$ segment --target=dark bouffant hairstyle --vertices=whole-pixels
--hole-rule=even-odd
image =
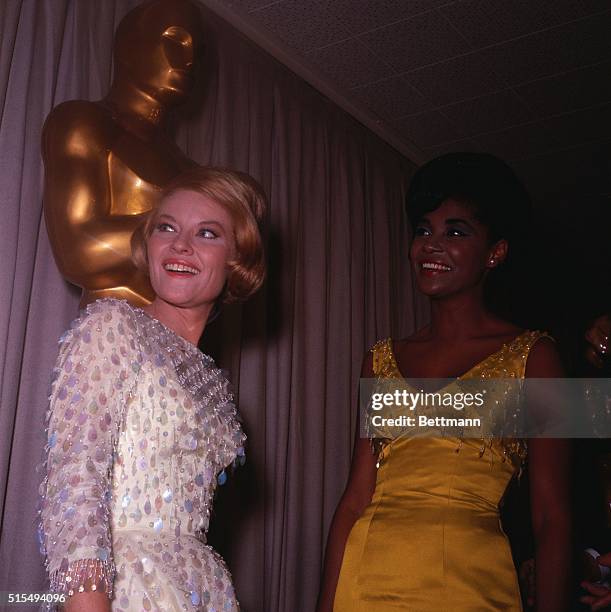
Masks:
[[[413,228],[424,215],[436,209],[446,200],[451,198],[472,206],[477,219],[488,228],[492,243],[504,237],[515,248],[514,240],[520,239],[522,231],[530,225],[532,213],[530,198],[526,190],[513,171],[506,163],[490,154],[466,153],[450,153],[434,159],[419,168],[411,181],[407,196],[407,214]]]
[[[509,246],[507,257],[502,265],[495,269],[486,282],[485,298],[489,308],[505,318],[521,324],[529,323],[523,312],[515,289],[526,290],[532,281],[527,263],[533,256],[531,234],[534,221],[531,200],[525,188],[512,170],[505,162],[490,154],[464,152],[447,154],[430,161],[417,170],[410,184],[407,196],[407,213],[412,229],[428,213],[436,209],[447,199],[453,199],[472,206],[474,216],[488,229],[490,244],[502,239],[507,240]]]

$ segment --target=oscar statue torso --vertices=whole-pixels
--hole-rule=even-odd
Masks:
[[[99,102],[76,100],[66,102],[54,108],[47,118],[43,132],[42,150],[45,167],[44,211],[47,228],[56,261],[65,279],[83,288],[81,306],[101,297],[125,298],[136,306],[151,302],[153,295],[146,275],[138,271],[131,261],[130,239],[133,231],[159,200],[162,189],[171,179],[194,163],[183,154],[165,131],[166,110],[183,100],[191,84],[190,78],[195,44],[200,36],[198,15],[188,0],[153,0],[133,10],[119,27],[115,47],[115,78],[109,94]]]

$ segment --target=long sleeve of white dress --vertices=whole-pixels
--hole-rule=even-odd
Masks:
[[[60,341],[60,352],[54,369],[47,419],[47,436],[45,475],[41,485],[40,538],[52,591],[69,595],[86,590],[104,590],[111,598],[115,569],[113,560],[110,524],[111,479],[117,440],[124,416],[142,359],[135,343],[131,321],[117,310],[96,306],[76,320]]]

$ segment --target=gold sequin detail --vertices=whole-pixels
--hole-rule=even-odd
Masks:
[[[457,379],[458,381],[476,378],[494,379],[523,378],[525,374],[526,364],[532,346],[542,337],[550,337],[547,333],[538,331],[525,331],[510,342],[505,344],[497,351],[481,361]],[[517,467],[520,473],[527,456],[527,446],[525,440],[516,438],[505,438],[501,440],[482,437],[478,456],[483,457],[488,454],[492,462],[495,451],[501,456],[503,461],[509,460]],[[379,379],[393,378],[402,379],[402,374],[399,369],[393,349],[391,337],[378,341],[371,350],[374,376]],[[378,467],[387,452],[392,441],[387,438],[372,438],[372,447],[378,458]],[[457,438],[456,452],[461,451],[463,444],[462,438]]]

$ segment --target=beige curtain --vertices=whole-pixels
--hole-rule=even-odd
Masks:
[[[248,461],[218,493],[212,537],[228,560],[244,611],[312,611],[315,601],[328,525],[347,476],[352,444],[358,376],[363,353],[378,337],[407,334],[426,318],[426,306],[414,296],[407,259],[408,235],[402,210],[405,188],[412,165],[289,71],[214,16],[204,12],[208,33],[201,81],[192,102],[183,111],[177,134],[180,147],[200,163],[231,166],[249,172],[262,183],[271,201],[266,233],[270,277],[263,291],[251,303],[227,310],[207,331],[202,346],[230,371],[249,438]],[[78,293],[61,279],[54,265],[42,219],[42,167],[39,150],[42,122],[53,106],[69,98],[99,99],[110,83],[112,34],[118,22],[137,0],[4,0],[0,9],[0,153],[2,232],[0,243],[0,503],[1,515],[0,590],[44,590],[44,576],[35,538],[37,481],[35,465],[40,461],[44,435],[42,429],[50,371],[56,354],[56,340],[77,312]]]

